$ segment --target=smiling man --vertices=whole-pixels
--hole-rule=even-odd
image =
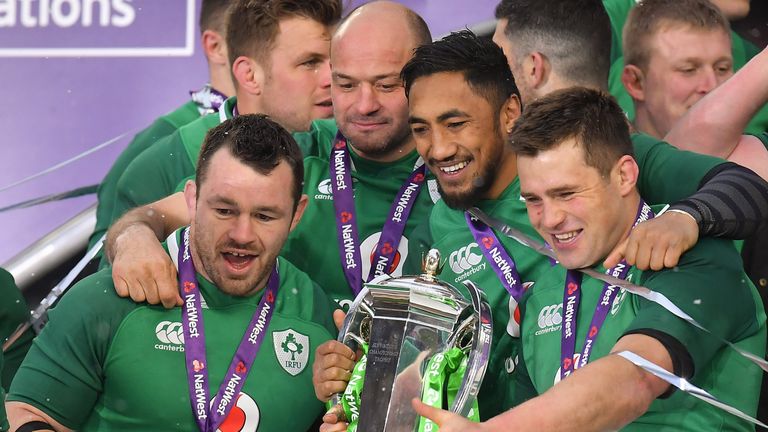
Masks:
[[[127,431],[216,430],[263,431],[308,430],[322,411],[322,405],[314,396],[310,363],[317,344],[332,338],[336,331],[331,319],[331,301],[313,281],[278,254],[289,233],[300,220],[307,201],[301,193],[303,169],[299,147],[284,129],[262,115],[241,115],[210,130],[202,149],[195,182],[187,183],[184,194],[192,220],[190,227],[181,229],[168,238],[165,247],[179,271],[178,287],[185,304],[169,310],[116,297],[107,269],[76,284],[51,314],[51,320],[35,341],[11,387],[6,407],[12,431],[55,430],[123,430]]]
[[[517,385],[532,386],[540,395],[481,425],[469,423],[466,419],[414,402],[418,412],[435,420],[442,431],[488,430],[587,431],[614,430],[755,430],[753,425],[681,391],[617,353],[630,352],[711,392],[720,400],[753,416],[756,409],[762,370],[717,338],[670,313],[666,307],[570,270],[599,265],[612,248],[629,235],[635,225],[653,216],[653,209],[643,201],[636,187],[639,173],[625,116],[614,99],[601,91],[577,88],[555,92],[528,105],[510,137],[516,156],[521,193],[532,225],[553,249],[561,265],[543,274],[521,299],[523,358]],[[642,273],[623,262],[605,272],[640,283],[662,294],[703,325],[741,349],[763,358],[765,353],[765,313],[754,288],[743,273],[741,261],[731,242],[705,237],[681,257],[677,268]],[[550,331],[542,331],[542,312],[555,306],[562,317]]]
[[[219,123],[238,114],[266,114],[291,132],[308,130],[313,119],[331,117],[329,49],[333,27],[341,17],[342,6],[339,0],[239,0],[230,9],[226,40],[231,73],[234,78],[236,97],[228,99],[217,113],[206,116],[184,126],[144,152],[129,165],[118,181],[112,222],[131,208],[158,200],[174,193],[181,182],[194,174],[198,154],[206,132]]]

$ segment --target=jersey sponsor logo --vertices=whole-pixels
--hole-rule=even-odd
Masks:
[[[561,329],[562,317],[562,303],[549,305],[542,308],[539,313],[537,322],[539,329],[535,333],[536,336],[543,334],[559,331]]]
[[[184,335],[182,325],[180,322],[162,321],[156,325],[155,332],[157,339],[162,343],[155,343],[154,348],[158,350],[180,352],[184,352]]]
[[[450,253],[448,259],[448,264],[451,269],[457,276],[454,280],[457,283],[459,283],[476,273],[485,269],[487,265],[480,252],[477,242],[473,242]],[[477,249],[477,253],[472,250]]]
[[[388,262],[384,256],[376,263],[373,262],[377,248],[379,248],[381,253],[391,252],[395,245],[387,243],[379,246],[379,240],[382,232],[377,232],[366,238],[360,245],[362,261],[362,274],[364,278],[370,274],[373,267],[373,274],[377,276],[383,274],[388,274],[394,277],[401,276],[403,264],[407,258],[408,246],[408,239],[402,235],[400,239],[400,242],[392,260]],[[368,259],[363,258],[368,256]]]
[[[509,310],[509,318],[506,330],[509,335],[513,337],[520,337],[521,332],[520,327],[521,318],[520,313],[520,309],[516,300],[511,296],[509,296],[508,306]],[[524,291],[528,289],[533,286],[534,282],[524,282],[523,287]]]
[[[314,196],[316,200],[333,200],[332,194],[331,179],[329,178],[322,181],[318,184],[317,189],[318,193]]]
[[[252,397],[245,393],[240,392],[236,399],[232,408],[226,418],[218,428],[216,432],[256,432],[260,422],[260,409]],[[211,399],[211,404],[214,402]]]
[[[304,370],[308,362],[310,347],[309,337],[290,328],[283,331],[276,331],[272,333],[274,349],[278,362],[282,368],[292,376],[296,376]]]

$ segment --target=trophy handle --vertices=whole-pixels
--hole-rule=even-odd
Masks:
[[[450,410],[464,417],[468,417],[479,392],[479,388],[485,374],[489,357],[492,338],[492,321],[491,310],[483,292],[472,282],[467,280],[463,283],[468,290],[477,319],[475,323],[474,335],[466,369],[467,373]]]

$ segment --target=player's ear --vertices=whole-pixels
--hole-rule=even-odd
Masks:
[[[306,194],[302,194],[297,205],[296,210],[294,214],[290,229],[291,231],[297,226],[301,219],[306,208],[308,201],[308,197]]]
[[[196,212],[197,192],[197,186],[194,180],[187,180],[183,191],[184,197],[190,217],[190,220],[194,220]]]
[[[636,188],[637,181],[639,176],[639,168],[633,157],[629,155],[623,155],[617,162],[613,171],[617,177],[619,189],[622,196],[625,196],[633,192]]]
[[[227,48],[224,36],[217,32],[209,29],[204,31],[201,36],[201,42],[204,53],[209,63],[226,66],[228,62]]]
[[[526,59],[528,70],[524,72],[532,88],[537,89],[544,85],[548,80],[549,75],[551,71],[551,64],[545,55],[539,52],[531,52]]]
[[[246,56],[239,56],[233,63],[232,69],[234,77],[239,89],[253,95],[259,95],[262,93],[265,75],[263,69],[259,63],[255,60]]]
[[[507,99],[502,108],[501,117],[500,121],[507,135],[510,134],[515,123],[520,116],[522,111],[521,103],[519,97],[513,94]]]
[[[621,80],[628,94],[636,101],[644,101],[644,74],[642,70],[635,65],[629,64],[624,66],[622,71]]]

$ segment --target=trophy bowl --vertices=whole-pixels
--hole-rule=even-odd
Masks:
[[[424,260],[422,275],[393,278],[385,275],[375,279],[365,285],[351,306],[337,339],[354,349],[366,352],[356,366],[346,392],[332,396],[331,404],[342,404],[351,430],[370,432],[385,431],[392,432],[437,429],[431,421],[417,416],[410,403],[415,396],[430,405],[449,410],[466,417],[477,418],[476,399],[487,366],[492,336],[492,324],[490,308],[481,290],[472,282],[464,281],[467,297],[456,288],[435,278],[440,269],[439,251],[431,249]]]

